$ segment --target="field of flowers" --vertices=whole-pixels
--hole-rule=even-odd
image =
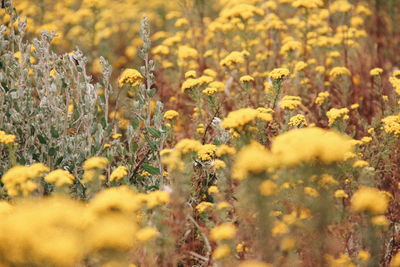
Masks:
[[[329,266],[334,267],[377,266],[400,267],[400,6],[399,0],[98,0],[1,0],[0,16],[0,267],[162,267],[209,266],[216,267]]]

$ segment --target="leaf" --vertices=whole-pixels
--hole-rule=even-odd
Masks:
[[[145,139],[148,144],[152,150],[155,150],[157,147],[155,143],[150,140],[150,138],[146,135],[145,134]]]
[[[45,137],[41,135],[38,135],[39,142],[42,144],[46,144],[47,142]]]
[[[49,149],[48,155],[49,153],[49,156],[54,156],[56,153],[56,148],[52,147]]]
[[[60,135],[54,126],[51,126],[51,134],[53,138],[58,138]]]
[[[147,164],[143,164],[142,167],[143,169],[153,175],[157,175],[161,173],[160,172],[159,169],[151,165]]]
[[[156,138],[160,138],[161,137],[161,133],[160,131],[156,129],[151,127],[147,127],[147,129],[152,136]]]

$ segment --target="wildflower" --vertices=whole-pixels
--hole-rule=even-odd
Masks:
[[[213,252],[212,256],[214,260],[219,260],[228,256],[231,254],[231,250],[229,246],[225,244],[218,246]]]
[[[83,165],[83,169],[86,171],[94,169],[104,169],[109,163],[108,159],[103,157],[93,157],[86,160]]]
[[[366,167],[370,164],[366,161],[362,160],[357,160],[357,161],[353,163],[352,167],[355,168],[361,168]]]
[[[337,12],[342,13],[346,13],[350,11],[353,7],[352,3],[351,5],[347,0],[337,0],[332,3],[331,3],[330,7],[330,11],[333,13]]]
[[[185,77],[186,79],[191,78],[196,78],[197,76],[196,71],[194,70],[190,70],[192,71],[189,71],[185,73]]]
[[[0,143],[7,144],[11,144],[15,143],[16,137],[16,136],[11,134],[7,134],[3,131],[0,131]]]
[[[319,197],[319,195],[318,191],[311,187],[306,187],[305,186],[304,191],[305,194],[314,198]]]
[[[290,118],[288,125],[294,127],[298,127],[307,126],[307,122],[305,117],[301,113]]]
[[[351,207],[353,211],[357,212],[361,212],[365,211],[369,212],[373,214],[383,214],[387,210],[389,202],[388,197],[376,188],[368,187],[362,187],[355,192],[351,200]]]
[[[241,64],[243,64],[245,60],[245,55],[243,52],[235,51],[233,52],[232,52],[221,61],[220,64],[223,67],[227,67],[231,69],[233,69],[236,65]]]
[[[397,252],[395,256],[392,259],[390,265],[390,267],[400,267],[400,252]]]
[[[128,173],[128,169],[124,166],[119,166],[115,169],[114,169],[109,178],[110,182],[114,181],[118,181],[125,177]]]
[[[208,194],[214,194],[219,192],[219,190],[217,186],[210,186],[208,189]]]
[[[213,206],[213,203],[209,202],[201,202],[196,206],[196,210],[200,213],[202,213],[209,209],[209,208]]]
[[[272,235],[275,236],[280,236],[285,234],[289,232],[289,229],[287,225],[283,222],[281,222],[277,221],[276,223],[275,221],[274,227],[272,229]]]
[[[120,139],[122,136],[122,134],[118,133],[117,134],[113,134],[111,137],[113,138],[111,139]]]
[[[394,115],[385,117],[382,121],[384,124],[384,131],[387,133],[393,134],[396,136],[400,136],[400,112],[398,115]]]
[[[280,80],[289,75],[290,73],[288,69],[284,68],[275,68],[277,69],[273,69],[269,74],[269,77],[272,79],[276,80]]]
[[[260,184],[259,189],[260,193],[264,196],[269,196],[273,195],[277,193],[278,187],[275,183],[270,180],[265,180]]]
[[[165,118],[163,119],[172,120],[179,116],[179,113],[177,111],[173,110],[169,110],[165,112],[163,117]]]
[[[375,217],[371,218],[371,223],[378,226],[386,226],[390,224],[389,220],[383,215],[379,215],[377,216],[373,216]]]
[[[142,81],[143,77],[136,69],[125,69],[121,75],[118,81],[119,83],[119,87],[123,87],[125,84],[129,84],[132,86],[136,86],[140,85],[141,81]]]
[[[291,96],[285,95],[287,96],[284,96],[279,105],[282,109],[294,110],[296,108],[301,105],[301,98],[297,96]]]
[[[336,67],[332,69],[329,74],[332,80],[333,79],[334,79],[341,76],[351,76],[351,72],[345,67]]]
[[[245,75],[245,76],[240,77],[240,82],[244,83],[248,82],[246,83],[254,81],[254,78],[249,75]]]
[[[358,256],[357,256],[360,261],[364,261],[364,262],[369,260],[371,256],[369,252],[365,250],[360,250],[358,254]]]
[[[216,88],[210,87],[208,87],[202,91],[203,94],[208,96],[212,96],[218,92],[220,91]]]
[[[336,190],[334,194],[335,198],[347,198],[349,197],[347,193],[343,190]]]
[[[227,222],[228,223],[224,223],[211,229],[210,236],[211,240],[215,241],[219,241],[224,240],[231,239],[235,237],[237,230],[235,226],[231,223]]]
[[[55,184],[58,188],[59,187],[66,185],[72,185],[75,178],[72,174],[65,170],[59,169],[58,169],[51,172],[45,176],[45,181],[49,183]]]
[[[242,262],[237,266],[239,267],[272,267],[273,265],[259,261],[253,260],[247,260],[243,262]]]
[[[316,104],[320,106],[321,106],[330,95],[330,93],[326,91],[324,92],[320,92],[317,97],[315,101]]]
[[[272,115],[268,113],[264,113],[254,109],[250,108],[244,108],[234,111],[230,112],[227,117],[223,120],[221,124],[222,128],[227,129],[234,129],[238,131],[242,131],[249,123],[255,121],[256,119],[260,119],[267,122],[272,121]]]
[[[206,144],[199,148],[198,152],[197,153],[199,159],[203,161],[207,161],[212,159],[215,155],[215,152],[217,148],[215,145],[211,144]]]
[[[383,69],[379,68],[375,68],[370,70],[370,75],[373,76],[377,76],[381,74],[382,72],[383,74]]]
[[[328,118],[329,122],[328,122],[330,127],[333,123],[334,123],[340,118],[344,120],[348,120],[349,119],[348,112],[349,114],[349,110],[346,108],[337,109],[335,108],[331,108],[326,114]]]
[[[243,148],[238,154],[235,160],[232,172],[232,177],[241,180],[247,178],[251,174],[260,174],[267,171],[276,166],[276,158],[267,149],[257,142],[253,141],[251,144]]]
[[[282,239],[280,243],[280,249],[283,251],[289,251],[294,249],[296,245],[296,240],[294,238],[288,237],[286,237]]]
[[[170,193],[166,191],[160,190],[155,190],[145,195],[145,201],[148,209],[152,209],[158,206],[160,206],[169,203],[170,199]]]
[[[280,50],[280,54],[282,55],[286,55],[290,53],[291,52],[297,51],[301,51],[302,47],[302,46],[301,42],[293,40],[291,40],[286,42],[282,45],[282,46]],[[283,69],[286,70],[283,72],[288,73],[284,76],[288,76],[289,75],[289,71],[287,69]],[[274,78],[270,76],[271,78],[275,79],[277,78]]]
[[[145,227],[137,231],[136,236],[137,239],[142,242],[146,242],[151,240],[155,238],[159,235],[159,233],[156,228],[150,227]]]
[[[365,144],[371,142],[373,140],[372,137],[366,136],[362,138],[361,139],[361,143],[362,141],[364,145]]]
[[[323,4],[322,0],[295,0],[292,4],[293,7],[298,8],[302,7],[303,8],[310,9],[314,9],[319,7],[323,5]]]
[[[231,206],[228,202],[224,201],[219,203],[218,203],[217,207],[216,205],[217,210],[221,210],[229,208]]]
[[[304,128],[291,130],[276,137],[272,142],[271,151],[275,159],[283,166],[292,166],[304,162],[311,162],[318,160],[327,164],[344,160],[346,153],[353,151],[353,146],[348,137],[333,131],[321,129],[316,127]]]

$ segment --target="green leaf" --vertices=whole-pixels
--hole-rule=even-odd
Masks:
[[[53,138],[58,138],[60,135],[56,129],[54,128],[56,127],[51,126],[51,134]]]
[[[147,164],[143,164],[142,167],[143,169],[153,175],[157,175],[160,174],[159,169],[151,165]]]
[[[38,138],[41,144],[46,144],[47,142],[45,137],[41,135],[38,135]]]
[[[134,130],[135,129],[139,126],[139,120],[136,118],[134,118],[131,123],[131,124]]]
[[[52,147],[49,149],[48,155],[49,153],[49,156],[54,156],[56,153],[56,148]]]
[[[161,133],[160,131],[156,129],[151,127],[147,127],[147,129],[152,136],[156,138],[160,138],[161,137]]]
[[[145,139],[148,144],[152,150],[155,150],[157,147],[155,143],[150,140],[150,138],[146,135],[145,134]]]

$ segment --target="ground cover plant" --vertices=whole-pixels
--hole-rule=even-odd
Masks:
[[[216,267],[317,266],[400,266],[400,55],[399,0],[182,0],[176,1],[106,0],[4,0],[0,12],[0,266],[212,266]]]

